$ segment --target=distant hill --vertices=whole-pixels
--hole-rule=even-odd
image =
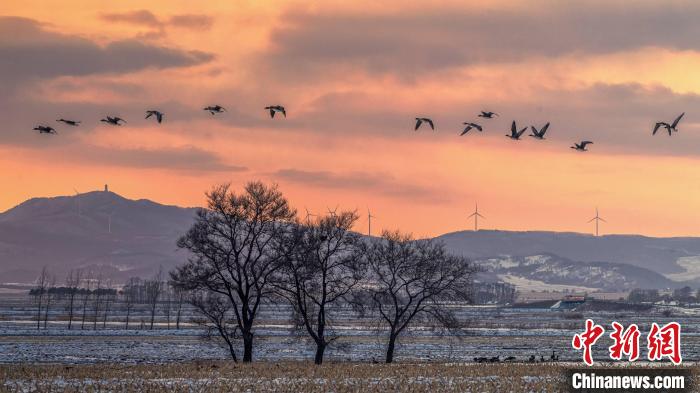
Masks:
[[[185,252],[178,252],[175,242],[191,225],[196,209],[162,205],[148,200],[129,200],[111,192],[96,191],[73,196],[31,199],[5,212],[0,214],[0,282],[25,282],[36,276],[43,266],[47,266],[60,277],[71,269],[80,267],[92,269],[116,280],[124,280],[129,277],[152,275],[161,265],[166,270],[186,259]]]
[[[43,266],[48,266],[62,281],[62,276],[72,268],[88,268],[120,283],[133,276],[149,277],[161,267],[166,271],[185,261],[188,254],[176,248],[176,241],[192,224],[196,209],[162,205],[148,200],[130,200],[111,192],[98,191],[72,196],[49,198],[34,198],[0,214],[0,283],[33,281]],[[540,281],[549,285],[575,285],[599,288],[666,287],[682,282],[697,283],[700,278],[700,238],[653,238],[635,235],[612,235],[597,237],[584,234],[548,232],[464,231],[438,236],[451,251],[493,265],[480,277],[493,279]]]
[[[660,288],[681,287],[682,283],[675,282],[651,270],[626,264],[603,262],[578,262],[551,254],[544,254],[522,257],[498,257],[475,261],[486,271],[481,275],[481,280],[508,282],[522,288],[523,286],[538,290],[545,289],[549,286],[576,287],[596,289],[600,289],[613,292],[630,290],[636,288]]]
[[[534,231],[522,232],[480,230],[449,233],[438,237],[455,253],[477,259],[501,256],[528,256],[544,254],[552,254],[575,261],[623,263],[647,269],[665,275],[673,275],[678,282],[700,277],[700,238],[655,238],[636,235],[608,235],[597,237],[588,234]],[[684,274],[687,270],[695,270],[694,274]]]

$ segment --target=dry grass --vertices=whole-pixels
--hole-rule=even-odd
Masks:
[[[318,367],[305,362],[264,362],[244,365],[227,362],[195,362],[191,363],[155,365],[119,365],[109,364],[74,366],[52,365],[0,365],[0,390],[13,391],[78,391],[191,392],[212,391],[251,392],[266,391],[289,392],[370,392],[377,391],[422,392],[510,392],[532,391],[539,392],[562,391],[563,368],[557,365],[501,364],[478,365],[474,364],[378,364],[330,363]]]

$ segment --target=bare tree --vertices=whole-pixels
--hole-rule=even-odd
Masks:
[[[126,313],[125,320],[125,330],[129,330],[129,325],[131,313],[136,302],[138,298],[138,293],[141,279],[137,278],[130,278],[128,282],[124,286],[122,289],[122,293],[124,302],[124,309]]]
[[[37,307],[37,330],[41,329],[42,312],[43,302],[48,290],[50,275],[48,269],[45,265],[41,271],[39,275],[35,281],[35,285],[30,292],[30,294],[34,299],[34,301]]]
[[[362,241],[359,235],[350,230],[359,217],[355,212],[335,212],[302,225],[298,225],[290,230],[284,248],[286,257],[274,285],[278,294],[289,301],[293,308],[295,321],[299,327],[305,329],[316,345],[315,364],[322,364],[325,350],[338,336],[329,335],[328,329],[334,309],[346,303],[352,291],[361,280],[364,274]]]
[[[106,322],[107,322],[113,301],[115,300],[116,292],[111,286],[111,281],[108,280],[106,286],[104,290],[104,308],[103,315],[102,328],[105,329],[106,327]]]
[[[467,259],[448,254],[443,244],[432,240],[414,240],[410,235],[384,231],[382,238],[368,243],[366,254],[369,278],[369,282],[359,294],[358,299],[378,313],[381,322],[387,326],[389,331],[387,344],[386,363],[393,362],[396,341],[409,325],[417,321],[429,326],[456,329],[461,326],[452,310],[447,304],[453,302],[470,302],[472,279],[476,269]]]
[[[78,293],[81,282],[82,275],[82,271],[78,269],[79,270],[71,270],[66,278],[67,295],[68,307],[68,319],[69,317],[68,326],[69,331],[72,327],[72,323],[75,315],[75,303],[76,297]]]
[[[57,295],[56,280],[56,276],[52,274],[49,274],[45,297],[46,301],[46,304],[44,308],[44,329],[47,329],[49,312],[51,307],[52,301]]]
[[[295,221],[296,213],[275,185],[267,186],[260,182],[249,182],[241,194],[231,191],[229,185],[217,186],[207,194],[208,208],[199,210],[194,225],[178,242],[179,247],[189,250],[192,255],[188,262],[171,273],[171,279],[175,286],[187,290],[205,290],[220,295],[229,302],[243,342],[243,362],[251,362],[253,357],[254,325],[261,303],[270,297],[270,280],[281,259],[277,246],[290,222]]]
[[[238,361],[235,349],[235,342],[239,337],[239,333],[238,324],[233,315],[233,307],[231,302],[224,296],[212,291],[202,290],[198,290],[191,294],[189,301],[193,306],[205,319],[198,322],[207,328],[207,337],[212,338],[218,335],[226,345],[234,362]]]
[[[96,287],[94,293],[94,303],[93,330],[96,330],[97,328],[98,317],[101,304],[101,300],[103,293],[102,287],[103,281],[102,274],[99,274],[96,283]]]
[[[175,302],[175,317],[176,329],[180,330],[180,326],[182,315],[182,306],[184,302],[185,298],[186,291],[181,289],[176,286],[172,286],[172,282],[171,284]]]
[[[85,329],[85,324],[87,317],[87,307],[89,300],[91,296],[92,278],[92,272],[89,272],[87,276],[86,281],[85,288],[83,288],[82,307],[81,326],[81,330]]]
[[[154,326],[155,315],[157,309],[157,305],[163,289],[163,283],[162,270],[159,269],[158,273],[156,275],[153,279],[145,281],[144,286],[146,298],[146,301],[149,306],[150,314],[150,330],[152,330]]]

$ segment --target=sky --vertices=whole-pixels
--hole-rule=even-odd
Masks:
[[[368,208],[373,213],[372,230],[400,229],[421,237],[474,228],[467,216],[479,205],[482,229],[592,232],[596,206],[608,223],[601,223],[601,233],[638,233],[653,236],[700,236],[700,73],[700,24],[700,3],[692,1],[450,1],[320,2],[298,1],[168,1],[7,0],[0,8],[0,210],[6,210],[31,197],[66,195],[100,189],[105,183],[122,196],[184,206],[203,206],[205,190],[228,181],[238,191],[250,179],[277,183],[297,209],[318,214],[334,208],[359,210],[357,230],[366,231]],[[551,124],[546,140],[504,138],[513,120],[522,126]],[[650,135],[655,121],[670,121],[685,111],[678,133]],[[459,136],[463,122],[479,120],[485,131]],[[431,117],[437,130],[413,130],[415,117]],[[289,116],[270,119],[264,106],[283,104]],[[98,122],[104,115],[122,116],[128,123],[119,128]],[[143,118],[149,108],[166,113],[163,125]],[[58,135],[40,135],[31,129],[41,123],[57,127]],[[587,153],[576,152],[568,147],[579,140],[594,140]],[[215,117],[201,109],[216,103],[228,111]],[[56,118],[81,119],[80,127],[62,126]],[[492,120],[476,117],[482,109],[501,114]]]

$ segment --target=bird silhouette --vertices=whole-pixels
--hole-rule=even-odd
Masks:
[[[223,107],[219,105],[216,105],[212,106],[208,106],[202,109],[208,111],[209,111],[211,115],[215,115],[216,113],[220,113],[225,111],[227,110]]]
[[[670,134],[671,136],[673,131],[677,132],[678,131],[677,126],[680,120],[681,120],[685,113],[683,112],[670,124],[666,122],[659,122],[655,123],[655,126],[653,130],[652,135],[655,135],[658,130],[658,129],[662,127],[666,129],[670,137]]]
[[[431,129],[435,130],[433,121],[429,118],[415,118],[416,120],[416,124],[414,130],[418,130],[418,129],[422,124],[424,122],[428,123],[431,128]]]
[[[461,136],[465,135],[467,133],[473,128],[481,132],[482,130],[482,126],[478,124],[470,122],[464,122],[463,124],[466,126],[463,131],[460,135]]]
[[[545,139],[544,136],[547,131],[550,124],[548,121],[539,131],[533,126],[531,126],[532,134],[528,135],[530,136],[540,140]]]
[[[478,115],[478,117],[488,118],[489,119],[493,118],[493,116],[498,116],[498,114],[494,112],[486,111],[481,111],[481,114]]]
[[[589,144],[593,144],[593,142],[589,141],[583,141],[579,143],[574,143],[574,146],[569,147],[573,149],[574,149],[578,151],[587,151],[586,146]]]
[[[161,123],[164,115],[165,114],[157,110],[148,110],[147,112],[146,110],[146,115],[145,119],[147,119],[153,116],[155,116],[158,123]]]
[[[286,118],[286,111],[284,107],[280,105],[274,105],[272,106],[268,106],[264,108],[269,111],[271,118],[274,118],[275,113],[278,112],[282,113],[285,118]]]
[[[514,140],[519,140],[522,135],[527,129],[527,127],[525,127],[519,131],[518,131],[515,120],[514,122],[513,120],[511,127],[511,132],[512,133],[504,135]]]
[[[39,131],[40,134],[55,134],[57,133],[55,129],[53,127],[40,125],[38,126],[33,128],[33,130]]]
[[[104,122],[108,124],[116,126],[120,126],[122,125],[121,122],[126,123],[126,121],[125,120],[120,118],[121,117],[115,117],[107,116],[107,117],[100,120],[102,122]]]
[[[68,125],[73,126],[78,126],[81,122],[79,121],[69,120],[61,118],[62,119],[55,120],[58,122],[62,122]]]

